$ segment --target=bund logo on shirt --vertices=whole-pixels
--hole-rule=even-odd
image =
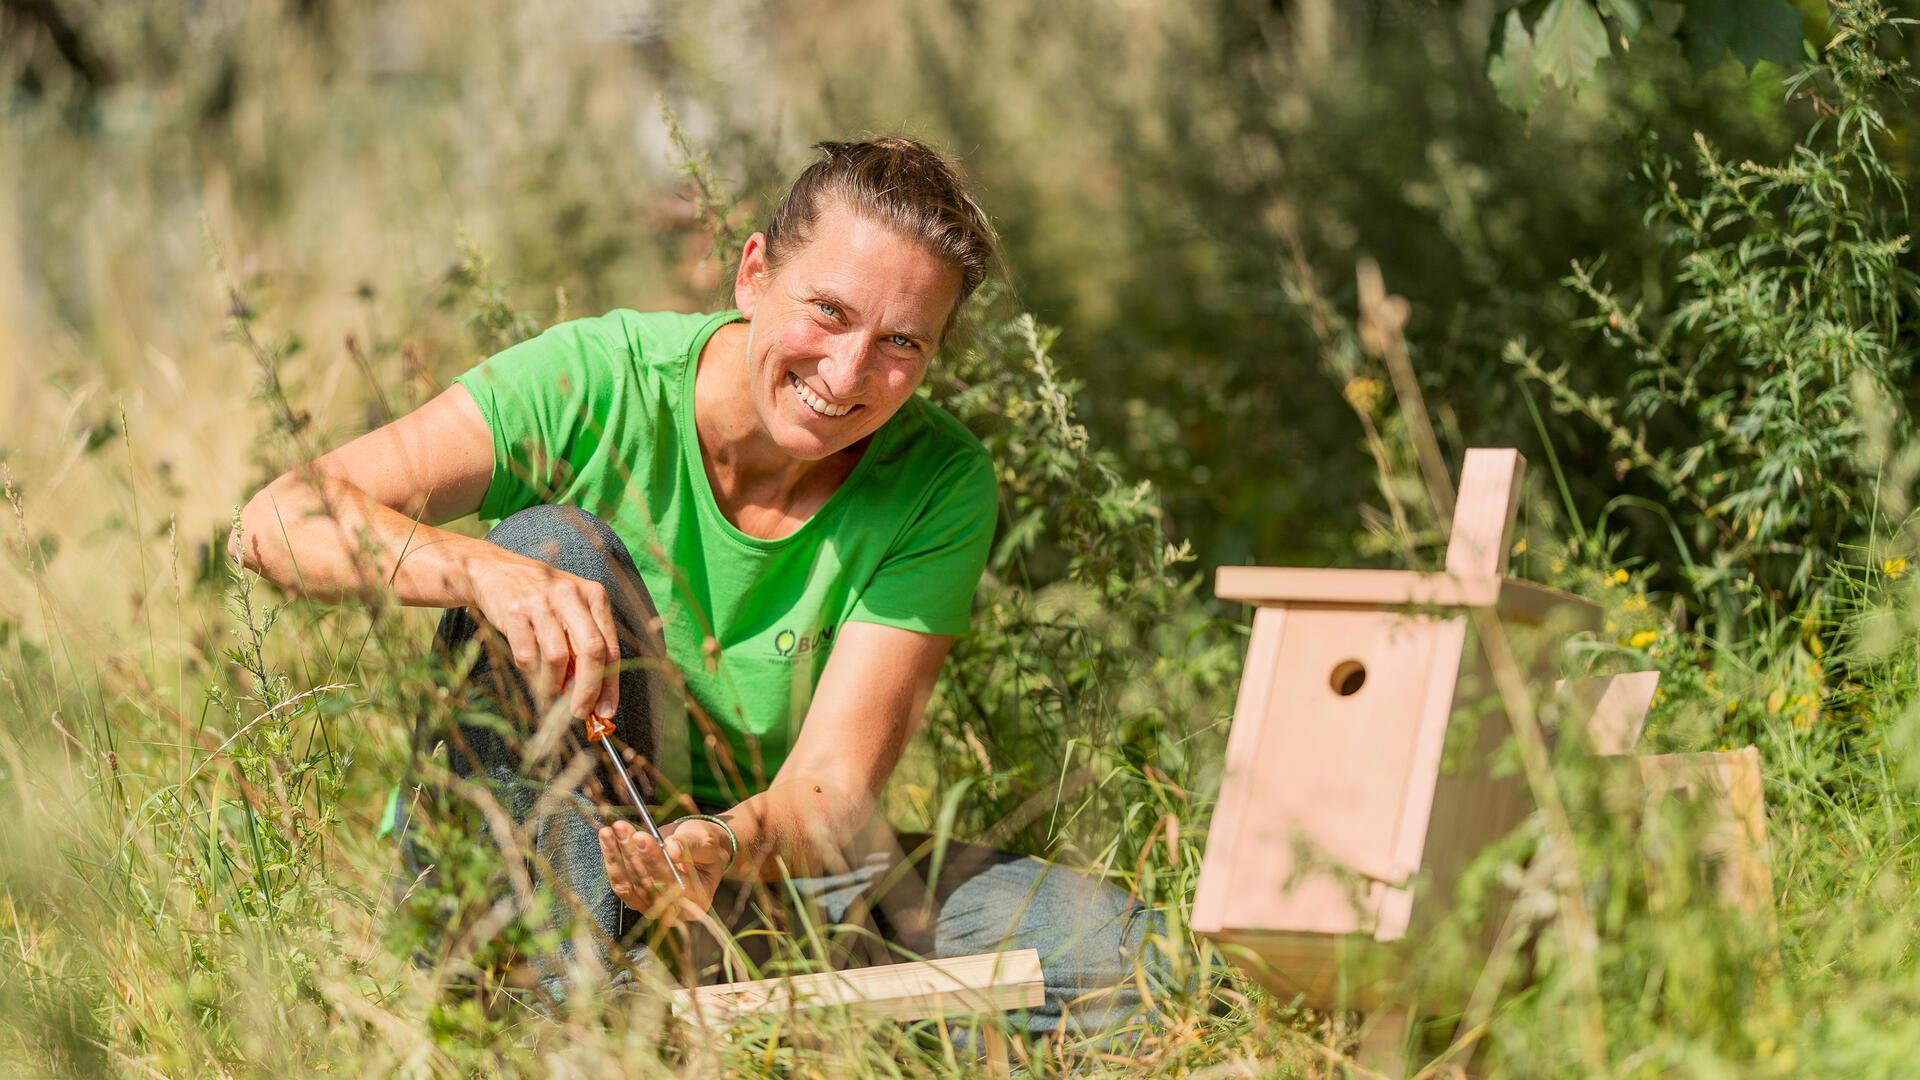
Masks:
[[[775,651],[780,657],[795,658],[809,655],[831,644],[835,628],[831,626],[823,626],[813,633],[803,636],[790,629],[783,629],[779,631],[774,640]]]

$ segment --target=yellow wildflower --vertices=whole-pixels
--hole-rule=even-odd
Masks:
[[[1342,389],[1343,396],[1351,407],[1361,414],[1371,415],[1383,395],[1384,388],[1380,380],[1369,377],[1355,377],[1347,381]]]
[[[1518,556],[1524,554],[1527,549],[1527,543],[1525,538],[1521,538],[1514,543],[1511,550],[1512,555]]]
[[[1786,696],[1784,688],[1776,688],[1771,692],[1766,700],[1766,706],[1769,714],[1779,714],[1785,702]]]
[[[1725,710],[1728,715],[1732,715],[1737,713],[1740,703],[1737,698],[1728,701]]]
[[[1637,612],[1646,610],[1648,604],[1644,594],[1635,594],[1628,597],[1622,602],[1621,610],[1625,612]]]
[[[1658,638],[1658,632],[1654,630],[1643,630],[1632,635],[1627,644],[1633,648],[1644,648],[1653,644]]]
[[[1908,568],[1908,561],[1903,557],[1892,557],[1883,561],[1882,568],[1888,579],[1897,580]]]
[[[1629,579],[1628,571],[1623,568],[1614,570],[1607,580],[1608,584],[1622,585],[1626,584]]]
[[[1565,570],[1565,560],[1557,557],[1550,562],[1550,570],[1557,575]]]

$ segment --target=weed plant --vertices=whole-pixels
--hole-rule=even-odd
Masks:
[[[15,1075],[481,1074],[879,1076],[971,1074],[968,1031],[835,1013],[769,1021],[712,1044],[671,1032],[656,993],[607,993],[584,963],[565,1002],[542,1001],[514,963],[558,945],[541,882],[467,827],[435,838],[443,876],[410,880],[377,828],[392,782],[432,762],[415,733],[445,729],[459,712],[460,667],[430,650],[431,616],[371,596],[290,604],[222,559],[230,501],[290,463],[422,400],[468,361],[555,320],[632,296],[692,307],[716,280],[708,242],[747,215],[689,149],[750,145],[715,98],[702,136],[668,135],[649,175],[602,149],[654,115],[625,66],[591,49],[542,50],[537,14],[484,3],[473,40],[439,34],[424,6],[305,5],[299,19],[416,23],[369,38],[422,55],[360,57],[272,14],[209,5],[194,23],[155,5],[91,25],[103,54],[149,58],[77,107],[52,82],[7,116],[0,170],[17,230],[0,271],[0,336],[16,391],[4,453],[6,558],[0,588],[0,1067]],[[1550,764],[1563,820],[1540,816],[1482,859],[1459,898],[1463,919],[1409,962],[1469,980],[1471,1003],[1427,1031],[1429,1055],[1511,1076],[1903,1076],[1913,1060],[1919,753],[1910,402],[1914,282],[1897,167],[1883,165],[1875,131],[1900,121],[1882,96],[1905,76],[1886,9],[1835,4],[1833,37],[1792,84],[1819,119],[1782,165],[1737,167],[1703,139],[1692,174],[1649,146],[1650,241],[1676,245],[1656,295],[1637,296],[1588,263],[1574,274],[1587,326],[1634,361],[1622,403],[1562,377],[1542,343],[1515,345],[1518,374],[1600,428],[1620,456],[1660,484],[1685,587],[1676,598],[1651,591],[1658,567],[1622,561],[1618,508],[1582,516],[1572,430],[1541,413],[1545,456],[1516,567],[1603,602],[1608,624],[1571,665],[1664,671],[1649,745],[1670,750],[1757,744],[1764,758],[1776,902],[1757,917],[1712,904],[1697,874],[1700,824],[1680,812],[1647,817],[1611,775],[1561,739]],[[1092,435],[1081,408],[1107,391],[1105,370],[1060,359],[1065,338],[1004,295],[983,297],[927,389],[985,438],[1001,471],[1003,521],[970,636],[957,648],[887,805],[897,823],[1062,858],[1133,890],[1167,918],[1160,946],[1199,987],[1220,959],[1185,928],[1243,646],[1239,614],[1207,603],[1207,580],[1161,506],[1272,505],[1241,472],[1225,496],[1142,485],[1131,443]],[[1366,268],[1352,293],[1315,285],[1326,247],[1311,237],[1276,253],[1288,316],[1351,411],[1352,460],[1371,463],[1370,554],[1429,567],[1444,538],[1420,464],[1466,442],[1443,399],[1420,405],[1420,284]],[[1327,1075],[1347,1066],[1355,1018],[1307,1013],[1229,974],[1213,993],[1165,996],[1136,1050],[1017,1043],[1027,1068],[1210,1075]],[[1473,985],[1473,915],[1499,907],[1514,961],[1504,977]],[[390,155],[397,129],[418,133],[464,167],[425,177]],[[198,34],[256,43],[205,72],[184,63]],[[26,189],[27,178],[69,177],[67,201]],[[655,224],[658,243],[623,245],[631,220]],[[1148,408],[1128,437],[1149,442],[1164,418]],[[149,122],[182,100],[184,123]]]

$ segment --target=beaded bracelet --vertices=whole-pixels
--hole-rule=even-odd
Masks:
[[[722,869],[722,877],[731,867],[737,859],[739,848],[737,836],[727,822],[715,815],[700,813],[685,815],[681,821],[699,820],[713,823],[721,827],[728,837],[731,847],[728,864]]]

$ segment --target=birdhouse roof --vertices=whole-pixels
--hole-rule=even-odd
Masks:
[[[1452,574],[1370,569],[1312,569],[1240,566],[1218,568],[1215,592],[1220,598],[1264,606],[1334,606],[1392,608],[1495,609],[1503,618],[1534,624],[1558,618],[1568,631],[1597,629],[1601,620],[1601,607],[1585,598],[1521,579],[1498,577],[1464,577]]]

